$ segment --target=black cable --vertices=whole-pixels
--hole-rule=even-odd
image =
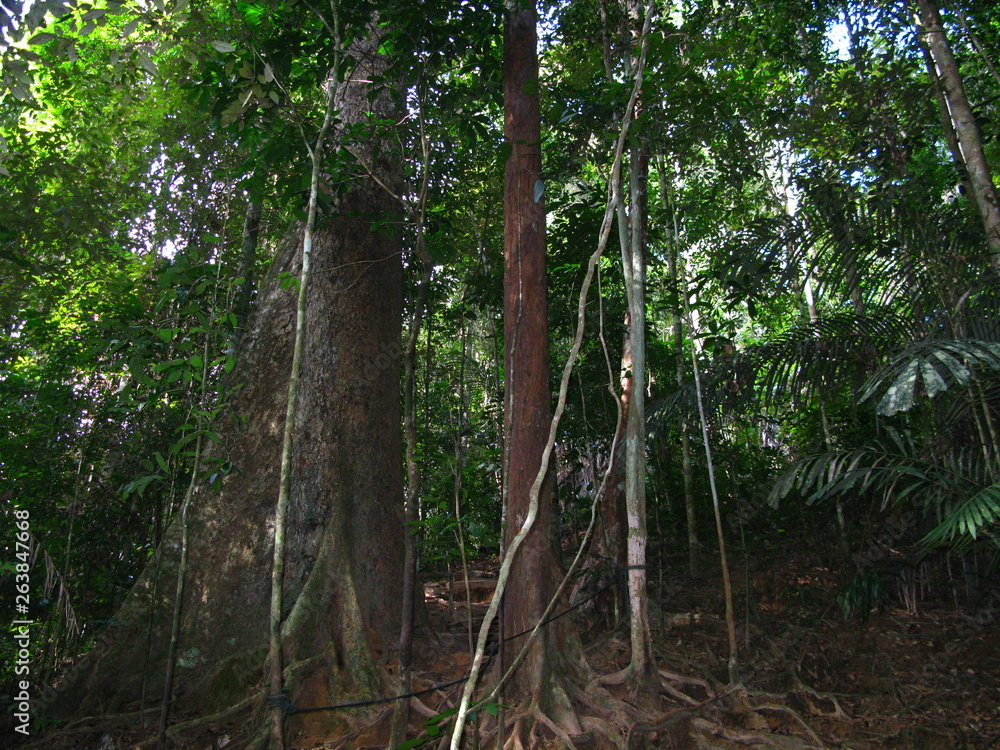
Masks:
[[[418,696],[466,682],[469,676],[447,683],[438,685],[422,690],[392,697],[332,706],[297,709],[288,699],[285,711],[287,715],[360,707],[380,704]],[[274,697],[269,695],[269,700]],[[282,694],[282,697],[288,698]]]

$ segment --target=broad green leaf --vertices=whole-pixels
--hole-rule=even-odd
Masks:
[[[924,387],[927,393],[928,397],[932,398],[940,393],[945,391],[948,387],[944,380],[934,367],[929,363],[924,361],[920,361],[920,368],[923,379]]]
[[[931,354],[943,363],[948,369],[955,381],[962,385],[967,385],[971,378],[971,371],[957,359],[946,351],[945,346],[938,349],[932,349]]]
[[[153,76],[157,76],[157,67],[149,55],[145,50],[139,49],[137,53],[139,62],[142,67]]]
[[[878,406],[878,413],[887,416],[891,416],[902,411],[907,411],[913,406],[915,385],[917,380],[919,369],[919,361],[913,359],[893,382]]]

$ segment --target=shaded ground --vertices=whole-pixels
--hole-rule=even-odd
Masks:
[[[686,731],[679,733],[649,731],[636,745],[652,747],[824,747],[860,750],[1000,750],[1000,585],[981,580],[976,591],[967,591],[965,577],[946,578],[943,570],[926,567],[910,582],[910,608],[906,608],[900,577],[888,574],[882,582],[883,608],[846,620],[835,596],[850,579],[801,555],[778,553],[749,570],[733,561],[743,690],[726,695],[728,651],[721,580],[711,577],[695,581],[680,573],[655,577],[650,585],[657,591],[653,628],[660,668],[686,678],[702,678],[723,698],[713,701],[702,687],[682,680],[672,684],[702,706],[693,708],[669,699],[661,707],[666,714],[685,713]],[[467,665],[467,620],[462,582],[454,584],[458,601],[451,601],[447,579],[427,585],[432,625],[441,636],[443,649],[428,665],[427,678],[460,678]],[[593,610],[579,618],[588,659],[596,672],[609,675],[628,664],[628,632]],[[474,620],[491,592],[488,571],[473,571]],[[449,704],[443,697],[428,701],[441,711]]]
[[[830,747],[930,750],[1000,749],[1000,587],[982,588],[972,596],[939,585],[908,611],[898,593],[899,585],[891,576],[886,586],[886,607],[870,614],[866,621],[844,618],[834,598],[842,577],[800,555],[777,556],[750,573],[752,595],[747,597],[745,571],[736,566],[741,677],[751,692],[781,696]],[[696,586],[682,581],[667,589],[667,599],[685,603],[692,611],[706,614],[696,623],[661,630],[657,645],[665,663],[724,680],[727,651],[724,621],[714,614],[724,612],[720,580],[710,580]],[[763,714],[772,731],[803,733],[786,713]],[[833,718],[834,701],[844,710],[845,717]]]

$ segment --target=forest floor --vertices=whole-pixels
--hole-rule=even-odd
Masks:
[[[652,627],[659,668],[694,681],[674,681],[674,688],[694,699],[695,707],[666,696],[660,708],[665,716],[684,713],[687,729],[684,735],[651,732],[629,747],[726,748],[849,748],[856,750],[1000,750],[1000,588],[996,580],[970,593],[962,576],[928,591],[928,581],[916,580],[910,591],[922,595],[907,608],[892,578],[885,589],[885,605],[862,620],[844,618],[835,595],[846,579],[843,559],[826,566],[804,553],[774,550],[748,566],[738,559],[731,562],[738,637],[741,690],[728,689],[728,646],[721,578],[710,575],[693,581],[684,571],[684,560],[667,561],[662,575],[654,572],[649,585],[654,592]],[[468,667],[468,624],[463,583],[455,583],[452,597],[447,578],[426,585],[430,624],[443,643],[426,666],[425,683],[460,678]],[[628,631],[595,611],[576,615],[589,663],[597,674],[612,674],[629,661]],[[481,560],[472,574],[473,618],[477,624],[490,595],[493,564]],[[435,710],[444,710],[453,699],[442,694]],[[694,683],[702,679],[711,691]]]
[[[971,591],[964,576],[945,576],[944,562],[924,566],[912,585],[908,608],[891,578],[883,590],[885,606],[863,620],[844,618],[835,596],[856,569],[849,560],[822,553],[801,541],[776,545],[749,563],[735,553],[731,562],[739,652],[739,688],[728,685],[728,643],[721,578],[711,573],[695,580],[686,574],[684,557],[656,559],[651,567],[651,624],[657,663],[673,694],[660,696],[659,705],[643,707],[649,720],[635,719],[625,749],[739,750],[841,748],[852,750],[1000,750],[1000,582],[995,575]],[[414,690],[462,681],[470,666],[469,617],[463,576],[425,574],[426,615],[415,653]],[[629,664],[627,626],[615,620],[609,592],[573,613],[581,634],[585,656],[595,675],[611,675]],[[308,731],[305,718],[293,719],[292,747],[304,750],[386,747],[391,703],[349,722],[356,729],[345,736]],[[462,685],[454,684],[411,700],[409,736],[427,750],[447,748],[447,713],[457,705]],[[37,747],[102,749],[148,747],[149,732],[108,726],[65,735]],[[236,746],[248,719],[235,717],[185,735],[178,747],[205,750]],[[477,630],[495,587],[496,560],[477,560],[470,572],[472,626]],[[576,750],[602,750],[609,744],[596,735],[574,738]],[[534,739],[535,750],[559,747],[543,729]],[[629,702],[624,686],[607,688],[622,705]],[[484,748],[492,746],[488,716],[483,713]],[[381,662],[389,673],[395,667],[391,652]]]

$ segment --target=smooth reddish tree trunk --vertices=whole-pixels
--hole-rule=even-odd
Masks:
[[[538,473],[551,419],[545,257],[545,217],[540,178],[541,158],[536,21],[535,3],[513,3],[506,14],[504,59],[505,137],[513,149],[506,165],[504,206],[505,220],[505,424],[507,519],[504,544],[509,545],[527,516],[530,489]],[[552,478],[541,486],[538,516],[513,565],[504,605],[504,631],[508,637],[532,628],[540,619],[552,593],[557,561],[553,536]],[[514,686],[521,693],[536,693],[547,683],[546,634],[544,630],[519,670]],[[508,666],[523,645],[523,637],[505,645],[505,661]]]

